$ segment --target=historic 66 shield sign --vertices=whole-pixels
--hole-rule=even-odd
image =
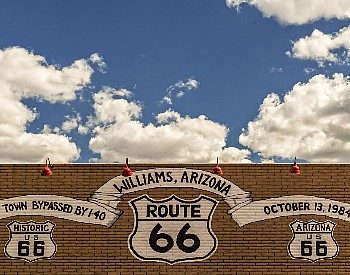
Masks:
[[[291,257],[296,258],[306,259],[314,262],[320,259],[329,258],[333,258],[337,256],[339,251],[338,245],[333,237],[333,230],[336,224],[330,221],[319,222],[312,220],[306,223],[296,220],[290,224],[290,226],[294,235],[288,246],[289,253]]]
[[[43,223],[32,221],[26,222],[22,222],[14,221],[7,225],[10,233],[10,238],[5,247],[5,254],[11,258],[24,259],[30,262],[40,259],[45,258],[51,258],[55,254],[56,250],[56,245],[52,238],[52,231],[55,225],[51,221],[47,221]]]
[[[184,261],[196,261],[205,259],[212,255],[217,247],[217,239],[211,229],[211,218],[218,201],[203,195],[194,200],[183,200],[174,195],[162,200],[153,200],[148,195],[143,195],[129,202],[133,209],[135,218],[134,229],[129,238],[129,248],[134,256],[142,260],[159,261],[163,261],[172,264]]]

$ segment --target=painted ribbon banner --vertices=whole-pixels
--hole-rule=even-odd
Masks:
[[[104,225],[110,228],[123,212],[117,208],[124,194],[155,188],[168,188],[175,187],[199,189],[220,195],[229,206],[228,214],[241,226],[251,223],[285,216],[307,214],[328,216],[350,222],[350,204],[328,199],[301,195],[285,196],[252,202],[249,192],[244,191],[236,185],[223,177],[201,170],[178,168],[163,168],[146,170],[135,172],[131,177],[118,176],[111,179],[102,186],[86,201],[55,195],[29,195],[0,200],[0,219],[20,215],[33,215],[52,216],[84,223]]]
[[[26,195],[28,196],[23,196],[0,200],[0,219],[6,218],[19,215],[33,215],[52,216],[56,217],[84,223],[97,224],[109,227],[118,219],[122,212],[118,210],[111,211],[111,209],[107,210],[104,208],[91,202],[79,200],[62,196],[48,195]]]
[[[165,169],[152,169],[135,172],[132,176],[128,177],[120,176],[113,178],[102,186],[93,194],[89,200],[107,209],[117,209],[117,205],[121,202],[123,194],[160,187],[164,188],[179,187],[195,188],[217,194],[223,197],[225,202],[231,207],[229,211],[233,211],[251,202],[250,195],[249,193],[244,191],[233,183],[222,177],[206,171],[200,170],[177,168],[169,168]]]
[[[90,199],[90,201],[107,208],[116,209],[124,194],[160,187],[168,188],[171,187],[188,187],[208,191],[222,196],[230,208],[228,212],[235,221],[241,226],[254,222],[285,216],[307,214],[322,215],[344,220],[350,222],[350,204],[344,203],[338,201],[310,196],[297,195],[274,198],[252,202],[249,192],[246,192],[233,183],[224,178],[206,171],[180,168],[170,168],[166,169],[154,169],[139,171],[132,176],[128,177],[119,176],[111,179],[94,193]]]
[[[235,211],[229,211],[233,219],[237,222],[240,227],[250,223],[286,216],[307,214],[328,216],[329,217],[339,219],[350,222],[350,204],[328,199],[311,196],[296,195],[292,196],[286,196],[257,201],[254,201]]]

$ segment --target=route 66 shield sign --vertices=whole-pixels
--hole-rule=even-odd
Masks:
[[[174,195],[162,200],[153,200],[147,195],[143,195],[129,202],[133,209],[135,218],[134,229],[129,238],[129,249],[136,258],[147,261],[162,261],[171,264],[186,261],[196,261],[203,260],[211,256],[217,248],[217,239],[211,229],[211,221],[212,215],[217,205],[217,201],[209,197],[202,195],[194,200],[183,200]]]
[[[52,231],[55,225],[55,224],[50,221],[47,221],[43,223],[33,221],[25,222],[13,221],[7,225],[10,233],[10,237],[5,247],[5,253],[8,257],[16,259],[23,259],[32,262],[39,259],[46,258],[51,258],[56,252],[56,245],[52,238]]]
[[[305,223],[301,221],[296,220],[290,224],[290,226],[294,235],[288,246],[289,255],[293,258],[297,258],[309,260],[313,262],[322,259],[329,258],[333,258],[337,256],[339,251],[338,245],[333,237],[333,230],[336,224],[330,221],[319,222],[312,220]]]

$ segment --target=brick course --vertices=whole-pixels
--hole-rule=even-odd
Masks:
[[[27,273],[65,274],[73,273],[94,274],[98,273],[125,274],[196,274],[205,273],[222,274],[271,273],[275,274],[286,272],[291,274],[308,273],[350,273],[350,243],[348,239],[350,223],[337,219],[321,216],[306,215],[283,217],[254,223],[239,227],[227,213],[229,206],[223,202],[221,197],[212,193],[190,188],[156,188],[124,195],[123,200],[117,207],[125,212],[110,229],[100,225],[85,224],[51,217],[35,216],[18,216],[1,220],[0,233],[0,243],[4,247],[10,236],[6,225],[14,220],[23,221],[33,220],[39,222],[50,220],[57,225],[52,234],[57,246],[57,253],[51,260],[44,259],[31,263],[21,260],[8,259],[4,253],[0,251],[0,272],[8,274]],[[132,256],[128,248],[128,237],[134,227],[134,215],[128,201],[145,193],[155,199],[164,199],[172,193],[184,199],[193,199],[202,194],[212,197],[220,202],[215,211],[212,221],[212,229],[218,239],[218,249],[209,259],[199,262],[170,264],[155,262],[143,262]],[[350,203],[350,164],[300,164],[302,173],[299,177],[289,173],[290,165],[284,164],[228,164],[221,166],[225,173],[223,177],[231,181],[245,191],[250,192],[253,201],[289,195],[310,195]],[[124,165],[108,164],[65,164],[55,165],[52,178],[39,176],[43,165],[0,165],[0,199],[26,195],[58,195],[85,200],[108,180],[121,174]],[[336,258],[323,260],[314,263],[304,260],[292,259],[288,254],[287,246],[293,235],[288,224],[297,219],[304,221],[314,219],[318,221],[331,220],[337,224],[334,231],[334,236],[340,247],[339,254]],[[213,168],[213,164],[197,165],[134,164],[131,168],[138,171],[153,168],[179,167],[209,171]]]

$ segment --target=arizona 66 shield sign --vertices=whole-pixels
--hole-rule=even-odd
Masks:
[[[313,262],[322,259],[329,258],[333,258],[338,255],[339,249],[338,245],[333,236],[333,230],[336,224],[330,221],[319,222],[312,220],[308,222],[302,222],[297,220],[289,224],[292,230],[294,235],[288,246],[288,251],[292,258],[297,258],[309,260]]]
[[[181,199],[174,195],[162,200],[153,200],[148,195],[144,195],[130,201],[135,217],[135,222],[134,229],[129,238],[129,247],[134,256],[142,260],[157,261],[163,261],[172,264],[177,262],[202,260],[207,258],[217,249],[217,239],[211,229],[211,218],[217,203],[214,199],[202,195],[196,199],[189,201]]]

